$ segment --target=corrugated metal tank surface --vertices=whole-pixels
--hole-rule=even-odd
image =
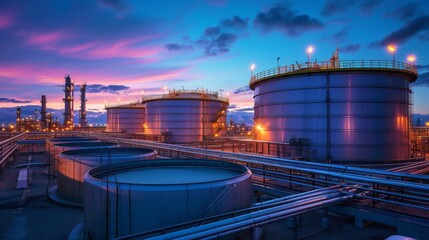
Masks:
[[[99,142],[99,140],[97,139],[93,139],[81,137],[63,137],[59,138],[54,138],[46,140],[46,149],[48,150],[49,156],[49,160],[54,164],[53,169],[50,170],[58,169],[58,162],[55,160],[59,153],[56,150],[54,146],[55,144],[68,143],[76,143],[95,142]]]
[[[83,204],[84,191],[83,178],[86,173],[92,168],[107,164],[152,159],[156,159],[156,153],[154,150],[141,148],[125,148],[119,147],[117,148],[85,149],[79,150],[64,151],[59,155],[58,184],[57,193],[60,197],[78,204]]]
[[[106,131],[109,132],[138,133],[144,133],[144,127],[143,125],[145,121],[145,110],[142,104],[131,104],[129,105],[120,106],[112,107],[106,107],[107,113],[107,124]]]
[[[183,93],[179,92],[161,95],[157,98],[142,99],[146,107],[146,126],[145,133],[150,134],[160,135],[164,133],[168,139],[165,141],[173,143],[183,143],[191,141],[199,141],[203,140],[203,135],[213,137],[216,133],[220,136],[225,133],[226,119],[226,110],[229,104],[228,100],[220,98],[214,94],[206,94],[205,92]]]
[[[71,136],[69,137],[62,137],[47,139],[46,142],[46,147],[47,151],[53,154],[54,148],[54,144],[64,143],[71,142],[93,142],[98,141],[100,140],[88,138],[76,136]]]
[[[59,165],[58,167],[59,161],[59,154],[65,151],[75,150],[82,149],[93,149],[108,148],[117,147],[117,143],[103,142],[98,142],[100,141],[94,142],[81,142],[77,141],[79,142],[71,142],[54,144],[54,171],[58,171]]]
[[[310,140],[310,146],[312,159],[326,162],[329,158],[334,162],[381,163],[385,161],[404,160],[410,158],[409,137],[409,120],[410,92],[409,83],[415,81],[416,76],[408,71],[381,69],[363,69],[359,70],[347,69],[340,71],[334,71],[314,70],[310,72],[305,71],[267,77],[259,81],[251,82],[250,86],[254,91],[255,124],[261,125],[260,130],[255,129],[255,139],[283,142],[289,142],[291,138],[302,138]]]
[[[85,186],[84,214],[85,224],[91,239],[104,239],[118,237],[202,218],[240,209],[250,207],[252,195],[251,182],[251,172],[245,166],[221,161],[195,160],[172,160],[152,160],[123,163],[99,167],[91,170],[84,176]]]

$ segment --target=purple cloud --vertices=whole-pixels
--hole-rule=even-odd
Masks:
[[[115,93],[117,94],[122,91],[129,90],[130,88],[130,87],[122,85],[110,85],[94,84],[90,84],[92,85],[87,85],[87,92],[92,93],[99,93],[103,92],[108,93]],[[75,89],[77,89],[80,87],[78,86],[77,85]]]
[[[0,102],[5,103],[31,103],[31,101],[25,100],[17,100],[13,98],[0,98]]]
[[[190,41],[189,39],[184,39],[190,43],[185,44],[171,43],[165,45],[164,47],[169,51],[182,51],[191,50],[197,47],[203,49],[206,56],[215,56],[229,52],[232,45],[235,42],[239,39],[241,34],[247,29],[248,19],[244,19],[237,16],[233,16],[232,18],[222,20],[217,26],[211,27],[207,27],[204,31],[202,35],[198,40],[194,41]]]
[[[397,18],[402,19],[400,20],[406,21],[417,16],[421,16],[422,15],[421,11],[421,7],[419,3],[417,2],[412,2],[400,6],[391,11],[387,12],[385,15],[386,17]]]
[[[249,86],[244,86],[242,87],[241,87],[235,90],[234,93],[234,94],[238,94],[245,93],[245,94],[249,93],[253,93],[253,92],[250,88]]]
[[[354,6],[357,2],[357,0],[328,0],[325,4],[321,12],[321,15],[324,16],[331,16],[337,13],[345,11],[343,10]]]
[[[429,72],[426,72],[419,74],[417,81],[413,83],[413,86],[425,87],[429,87]]]
[[[182,51],[193,50],[193,46],[191,45],[185,45],[177,44],[173,43],[175,44],[167,44],[164,46],[167,50],[172,52],[177,51]]]
[[[359,50],[360,46],[359,44],[350,44],[339,48],[339,51],[342,52],[355,52]]]
[[[429,34],[429,15],[425,15],[407,23],[406,25],[400,28],[387,36],[380,41],[372,43],[369,47],[384,46],[394,43],[395,44],[401,44],[405,42],[411,38],[421,33],[425,34]]]
[[[271,8],[267,11],[258,13],[254,21],[254,25],[262,31],[267,32],[275,30],[279,30],[290,36],[296,36],[301,34],[306,31],[316,29],[322,29],[324,26],[322,22],[305,14],[297,15],[290,9],[287,7],[279,6]]]

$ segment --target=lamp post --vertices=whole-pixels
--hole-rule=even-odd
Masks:
[[[388,44],[387,49],[391,54],[392,52],[393,58],[393,62],[395,62],[395,60],[396,46],[394,45],[389,45]]]
[[[250,67],[251,73],[251,77],[253,77],[253,71],[255,68],[255,64],[252,64]]]
[[[279,65],[279,61],[280,57],[277,57],[277,65],[278,73],[280,73]]]
[[[221,99],[222,97],[222,93],[224,90],[223,89],[219,89],[220,95]]]
[[[165,92],[167,89],[167,87],[165,85],[163,88],[163,94],[165,94]]]
[[[310,63],[311,54],[314,52],[314,47],[312,46],[308,46],[307,49],[308,63],[309,65]]]

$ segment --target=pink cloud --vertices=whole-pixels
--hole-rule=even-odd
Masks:
[[[57,31],[45,32],[22,32],[18,35],[25,36],[27,44],[38,47],[44,50],[54,51],[61,55],[81,59],[103,59],[122,58],[145,59],[145,62],[152,62],[157,60],[156,55],[163,50],[163,46],[155,46],[147,44],[146,42],[153,39],[159,38],[162,34],[156,34],[130,38],[125,38],[113,41],[80,41],[77,36],[61,30]]]
[[[4,13],[0,13],[0,29],[4,29],[12,25],[14,21],[14,18],[12,16],[7,14],[3,12]]]

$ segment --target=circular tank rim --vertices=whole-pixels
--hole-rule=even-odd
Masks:
[[[100,157],[104,155],[108,154],[110,158],[117,159],[123,158],[126,159],[139,159],[143,157],[154,156],[158,153],[154,150],[146,148],[135,148],[119,147],[117,148],[108,148],[84,149],[70,150],[60,153],[59,158],[61,158],[78,162],[93,161],[100,161]]]
[[[334,69],[307,69],[305,70],[288,72],[264,77],[254,80],[253,79],[257,74],[250,78],[249,85],[250,89],[255,90],[256,85],[260,84],[260,83],[272,80],[279,79],[283,77],[293,76],[300,75],[308,75],[332,73],[341,73],[345,72],[349,73],[360,72],[366,72],[389,73],[398,73],[410,76],[410,83],[415,82],[418,77],[418,73],[412,72],[408,70],[401,69],[387,68],[338,68]]]
[[[53,141],[51,139],[51,141],[49,140],[45,142],[55,144],[70,142],[70,143],[73,142],[84,142],[99,141],[98,139],[84,138],[79,138],[74,139],[61,139]]]
[[[97,146],[95,147],[102,146],[114,146],[118,145],[116,143],[106,142],[69,142],[65,143],[58,143],[53,145],[56,147],[86,147]]]
[[[227,103],[229,104],[229,100],[217,99],[206,98],[202,98],[182,97],[179,96],[174,98],[169,98],[168,95],[166,94],[168,96],[162,97],[150,99],[143,99],[142,102],[143,103],[154,101],[163,101],[170,100],[174,101],[181,100],[187,100],[204,101],[214,101],[218,102]],[[159,95],[155,95],[153,96],[157,96]]]
[[[111,106],[106,106],[105,108],[106,110],[111,109],[136,109],[140,110],[141,109],[145,109],[146,107],[141,103],[132,103],[130,104],[117,105]]]
[[[199,159],[158,159],[156,160],[132,161],[100,166],[92,169],[87,172],[84,177],[84,181],[92,184],[109,183],[131,185],[135,186],[150,187],[186,186],[203,186],[214,183],[221,183],[236,179],[251,177],[252,173],[247,167],[239,164],[222,161]],[[154,184],[134,183],[110,181],[108,177],[116,172],[126,172],[135,169],[139,169],[149,167],[163,167],[163,166],[167,167],[178,166],[193,166],[208,167],[228,170],[237,172],[237,175],[216,180],[187,183],[176,183]],[[99,177],[107,177],[107,180]]]

